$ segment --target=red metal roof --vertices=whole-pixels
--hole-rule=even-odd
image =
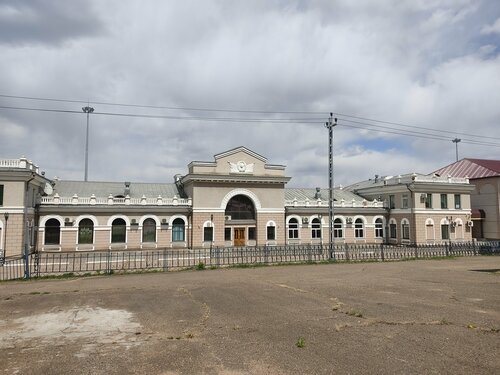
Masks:
[[[442,168],[434,172],[435,173],[441,176],[464,177],[468,177],[472,179],[490,177],[500,176],[500,160],[471,159],[463,159],[459,161]]]

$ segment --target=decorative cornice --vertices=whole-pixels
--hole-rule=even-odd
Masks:
[[[267,162],[267,158],[263,157],[263,156],[252,151],[246,148],[246,147],[241,146],[215,155],[214,156],[215,160],[232,155],[233,155],[239,152],[243,152],[265,163]]]
[[[235,175],[196,174],[190,174],[183,177],[182,181],[183,183],[192,182],[198,182],[237,183],[273,183],[282,184],[286,183],[290,181],[291,177],[278,176],[259,176],[239,174]]]

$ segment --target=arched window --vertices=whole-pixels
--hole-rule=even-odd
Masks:
[[[273,222],[269,222],[266,228],[266,239],[269,240],[276,240],[276,230],[275,223]]]
[[[410,229],[409,222],[407,219],[403,219],[401,223],[402,235],[402,239],[405,240],[409,240],[410,238]]]
[[[343,232],[343,223],[341,219],[340,218],[336,218],[334,221],[334,226],[333,224],[334,232],[334,237],[337,238],[342,238],[344,237]]]
[[[244,195],[237,195],[230,199],[226,207],[225,214],[226,216],[230,217],[230,220],[255,220],[255,208],[253,203],[251,199]]]
[[[312,230],[311,235],[313,239],[320,239],[321,237],[321,223],[319,219],[320,218],[314,218],[312,221]]]
[[[214,224],[212,221],[208,221],[204,223],[203,240],[205,242],[214,242]]]
[[[291,239],[298,239],[299,237],[299,224],[297,219],[296,218],[292,218],[289,220],[288,227],[288,238]]]
[[[389,223],[389,235],[391,239],[397,239],[397,224],[395,220],[396,219],[391,219]]]
[[[381,218],[377,218],[375,221],[375,237],[378,238],[383,238],[384,234],[383,224],[383,220]]]
[[[463,239],[464,237],[463,224],[462,220],[458,218],[459,219],[456,219],[454,223],[455,237],[457,239]]]
[[[442,219],[440,225],[441,223],[441,239],[444,240],[449,240],[450,238],[450,222],[446,219]]]
[[[355,237],[358,238],[363,238],[364,236],[364,223],[362,219],[359,218],[355,220]]]
[[[83,219],[79,222],[78,233],[78,244],[93,244],[94,225],[93,221],[91,219],[85,218],[87,219]]]
[[[185,224],[184,220],[180,218],[177,218],[173,221],[172,226],[172,241],[185,241]]]
[[[150,242],[156,242],[156,222],[153,218],[148,218],[143,221],[142,228],[142,241],[143,243]]]
[[[53,219],[49,219],[45,224],[45,245],[59,245],[60,243],[60,221],[54,218]]]
[[[434,226],[434,222],[432,219],[428,218],[426,221],[425,226],[426,224],[426,239],[429,240],[433,240],[435,239]]]
[[[111,242],[114,243],[125,243],[126,241],[126,223],[124,219],[118,218],[112,222],[111,235]]]

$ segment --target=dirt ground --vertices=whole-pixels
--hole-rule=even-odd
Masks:
[[[433,374],[500,374],[500,257],[485,256],[444,260],[426,260],[401,262],[286,266],[177,272],[0,283],[0,374],[256,374],[361,374],[366,373]]]

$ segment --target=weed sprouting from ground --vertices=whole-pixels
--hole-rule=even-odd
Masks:
[[[206,268],[204,262],[199,262],[197,266],[196,267],[197,270],[205,270]]]
[[[297,340],[295,345],[299,348],[304,348],[305,346],[305,339],[303,337],[299,337]]]
[[[363,315],[360,311],[352,309],[345,313],[347,314],[347,315],[356,317],[361,318],[363,317]]]

